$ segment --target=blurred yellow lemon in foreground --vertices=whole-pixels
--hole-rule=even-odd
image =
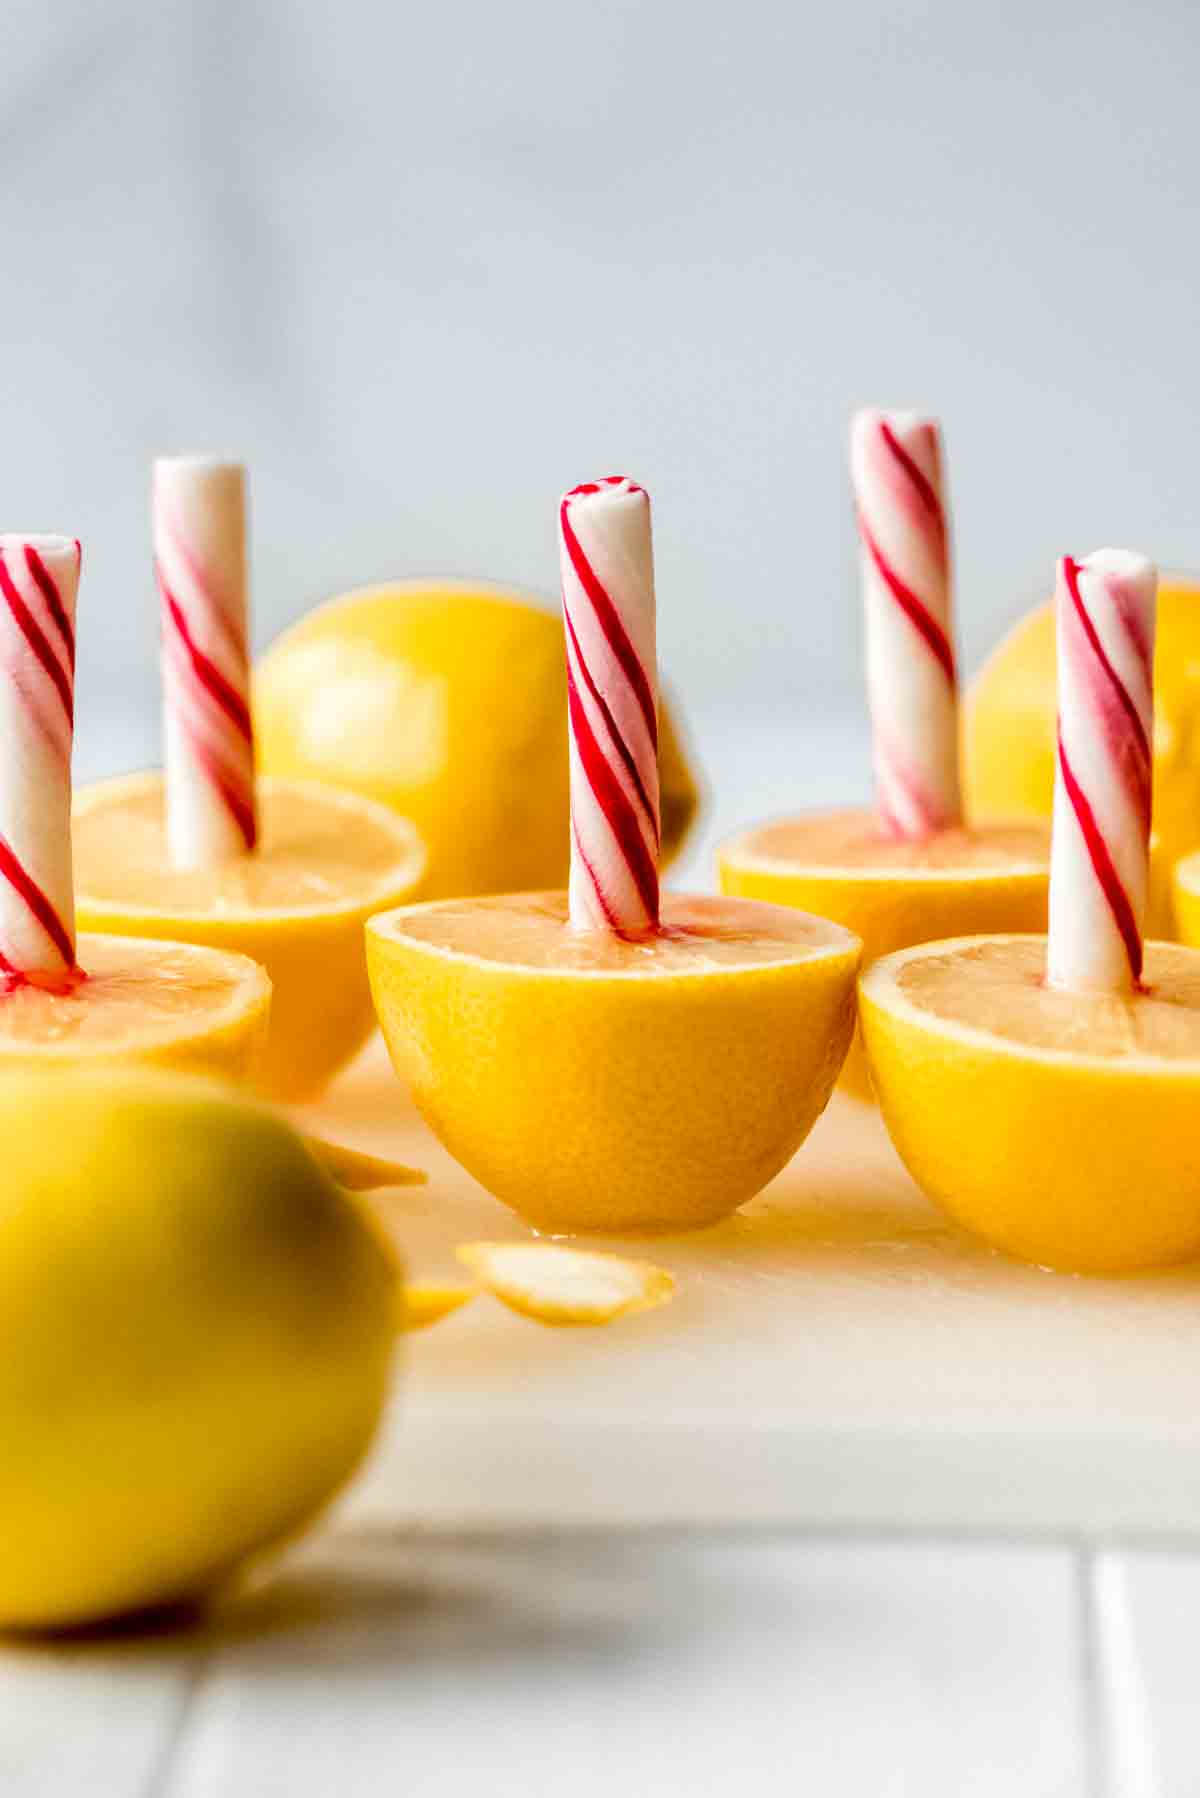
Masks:
[[[367,926],[368,961],[375,1003],[394,1064],[445,1147],[487,1188],[537,1227],[552,1231],[687,1228],[712,1223],[752,1197],[785,1165],[825,1106],[852,1036],[859,940],[827,920],[744,900],[666,895],[661,934],[632,940],[568,925],[565,895],[550,893],[425,904],[375,917]]]
[[[860,1016],[875,1089],[891,1139],[918,1185],[946,1211],[997,1247],[1043,1265],[1085,1272],[1122,1272],[1177,1261],[1200,1253],[1200,1137],[1194,1125],[1200,1105],[1200,955],[1173,944],[1147,944],[1144,991],[1127,996],[1062,991],[1045,986],[1045,937],[1003,936],[928,943],[879,960],[860,982]]]
[[[273,984],[271,1018],[257,1084],[273,1097],[296,1099],[316,1094],[367,1040],[374,1023],[366,972],[362,929],[368,915],[415,895],[425,861],[413,826],[384,806],[337,788],[309,782],[259,781],[260,844],[256,852],[211,870],[177,870],[167,853],[163,777],[151,772],[98,783],[76,793],[73,824],[77,916],[83,929],[168,939],[241,952],[264,966]]]
[[[563,631],[559,618],[525,595],[479,583],[408,581],[361,589],[318,607],[279,639],[259,665],[253,685],[258,764],[266,774],[308,777],[339,784],[390,805],[415,823],[430,856],[423,894],[434,897],[550,887],[565,884],[570,847]],[[659,716],[663,862],[679,849],[697,807],[697,791],[666,706]]]
[[[328,1502],[366,1452],[385,1397],[394,1325],[396,1271],[372,1231],[281,1119],[200,1080],[128,1072],[114,1075],[11,1076],[0,1081],[0,1125],[5,1171],[0,1211],[0,1625],[56,1628],[195,1597],[256,1551],[295,1531]]]
[[[1026,615],[1002,642],[971,685],[965,715],[964,768],[968,806],[973,818],[1050,818],[1054,776],[1056,700],[1056,659],[1053,609],[1049,603]],[[1172,866],[1183,854],[1200,845],[1200,584],[1179,575],[1164,575],[1159,590],[1155,666],[1154,805],[1150,907],[1146,930],[1152,936],[1174,936],[1170,886]]]

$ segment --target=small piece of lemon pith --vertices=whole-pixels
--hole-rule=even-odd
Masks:
[[[614,1255],[547,1244],[472,1242],[457,1247],[458,1258],[476,1274],[481,1287],[517,1313],[551,1326],[596,1326],[668,1303],[677,1291],[674,1277],[662,1267]]]

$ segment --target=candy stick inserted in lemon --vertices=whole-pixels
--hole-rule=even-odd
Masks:
[[[1124,1271],[1176,1261],[1200,1252],[1200,1143],[1193,1124],[1200,1101],[1200,954],[1141,940],[1148,865],[1155,571],[1144,558],[1109,550],[1060,564],[1056,601],[1060,706],[1049,938],[1001,936],[928,943],[883,959],[863,976],[860,992],[864,1035],[885,1124],[916,1181],[946,1210],[999,1247],[1045,1265],[1083,1271]]]
[[[91,1066],[116,1061],[186,1067],[240,1078],[253,1070],[265,1042],[271,985],[262,970],[244,957],[181,945],[76,936],[70,825],[75,653],[74,621],[81,556],[78,541],[60,537],[4,536],[0,538],[0,950],[0,1068],[7,1072],[34,1065]]]
[[[571,890],[445,901],[403,908],[370,920],[366,941],[373,994],[393,1062],[445,1146],[497,1197],[548,1231],[685,1228],[714,1222],[754,1195],[786,1163],[824,1107],[850,1040],[859,943],[849,932],[822,919],[746,901],[659,895],[653,584],[649,501],[636,483],[617,477],[576,488],[563,499],[560,515],[571,756]]]
[[[314,1095],[364,1043],[373,1025],[361,930],[371,912],[413,896],[423,870],[423,850],[411,825],[387,807],[314,781],[256,780],[248,685],[245,553],[245,475],[240,465],[201,456],[156,462],[154,481],[155,564],[161,599],[167,778],[147,774],[99,784],[78,795],[74,827],[78,914],[88,929],[184,941],[240,951],[264,965],[274,985],[273,1019],[259,1084],[275,1097],[298,1098]]]
[[[953,642],[951,565],[940,431],[936,421],[909,413],[856,413],[851,427],[850,466],[861,550],[866,628],[866,674],[876,791],[876,810],[850,809],[801,815],[752,827],[720,845],[717,856],[720,884],[724,892],[796,906],[840,921],[863,939],[864,964],[913,942],[966,932],[1045,929],[1049,842],[1042,826],[963,821],[958,764],[958,682]],[[858,1043],[847,1060],[843,1084],[864,1098],[870,1091]]]

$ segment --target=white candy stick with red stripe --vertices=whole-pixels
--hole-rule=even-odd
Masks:
[[[867,691],[872,724],[877,806],[882,826],[889,835],[917,839],[962,822],[958,761],[957,676],[953,643],[951,568],[939,425],[912,413],[869,410],[856,412],[850,428],[850,468],[859,534],[865,607]]]
[[[1056,603],[1058,675],[1058,744],[1052,832],[1047,979],[1055,987],[1118,993],[1135,990],[1141,978],[1151,816],[1154,652],[1157,571],[1145,556],[1104,548],[1079,562],[1067,556],[1059,563]]]
[[[53,985],[76,968],[71,830],[71,762],[74,704],[75,612],[80,563],[80,543],[66,537],[0,535],[0,820],[0,972],[9,986],[24,980]]]
[[[616,476],[583,484],[564,495],[560,505],[560,544],[568,684],[571,814],[570,920],[574,926],[637,934],[658,924],[659,787],[657,749],[657,687],[655,602],[650,509],[647,493],[628,478]]]
[[[156,460],[153,484],[153,529],[155,566],[161,601],[168,846],[172,862],[179,868],[209,868],[253,850],[257,836],[247,634],[246,484],[243,466],[209,457],[191,456]]]

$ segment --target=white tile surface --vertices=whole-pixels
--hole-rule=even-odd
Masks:
[[[148,1798],[169,1759],[200,1648],[195,1638],[169,1634],[69,1640],[53,1643],[29,1641],[0,1647],[0,1792],[10,1798]]]
[[[1085,1798],[1088,1762],[1072,1557],[1065,1550],[591,1536],[451,1543],[381,1535],[326,1541],[216,1634],[214,1652],[193,1697],[163,1798],[372,1798],[383,1789],[415,1795],[570,1793],[575,1798],[627,1793],[886,1798]]]
[[[1200,1604],[1200,1556],[1162,1551],[1112,1552],[1100,1556],[1092,1569],[1098,1669],[1102,1682],[1109,1782],[1102,1798],[1194,1798],[1200,1790],[1200,1756],[1195,1643]]]

